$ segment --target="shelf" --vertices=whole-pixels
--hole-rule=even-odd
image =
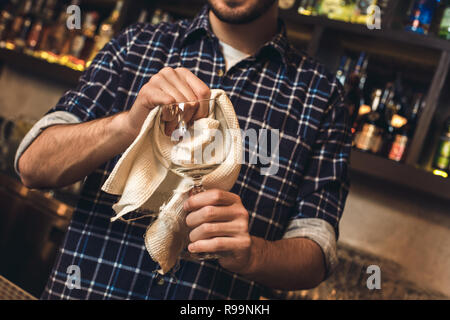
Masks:
[[[356,150],[352,150],[351,159],[351,170],[376,178],[399,185],[400,186],[418,191],[422,193],[430,194],[442,199],[450,200],[450,178],[442,178],[422,169],[387,159],[374,155]]]
[[[0,61],[10,66],[38,76],[63,83],[67,85],[75,86],[77,84],[82,72],[74,70],[59,64],[54,63],[50,63],[45,60],[37,58],[21,52],[0,48]]]
[[[450,51],[450,41],[444,40],[431,35],[422,35],[402,30],[393,30],[389,29],[373,30],[368,29],[365,25],[355,24],[334,20],[319,16],[306,16],[297,14],[295,11],[280,11],[280,17],[289,25],[308,24],[332,29],[345,31],[360,35],[376,37],[382,40],[398,41],[399,42],[432,49]]]

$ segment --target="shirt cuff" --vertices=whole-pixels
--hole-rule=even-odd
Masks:
[[[303,218],[292,220],[289,224],[283,239],[298,238],[307,238],[317,243],[321,248],[324,255],[326,267],[326,274],[325,279],[327,279],[334,271],[338,263],[336,244],[336,237],[335,232],[330,223],[322,219],[316,218]]]
[[[15,172],[20,175],[18,168],[18,161],[22,155],[26,150],[43,131],[47,128],[55,125],[66,124],[75,124],[81,122],[79,118],[73,114],[69,112],[65,111],[57,111],[46,115],[37,122],[34,125],[30,130],[25,136],[21,142],[16,152],[14,163]]]

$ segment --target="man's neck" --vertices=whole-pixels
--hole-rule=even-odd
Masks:
[[[252,55],[258,51],[262,45],[273,38],[277,31],[278,7],[276,1],[273,6],[264,14],[257,19],[247,24],[232,24],[221,21],[210,9],[209,17],[212,30],[219,40],[242,52]]]

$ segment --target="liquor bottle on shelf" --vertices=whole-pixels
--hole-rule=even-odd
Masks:
[[[72,43],[76,36],[81,33],[81,30],[76,28],[72,28],[72,29],[67,28],[67,23],[68,15],[66,15],[66,27],[65,38],[61,47],[60,51],[60,55],[64,56],[68,55],[71,49]],[[80,4],[80,0],[72,0],[70,5],[74,5],[79,6]],[[63,57],[64,61],[63,63],[67,61],[67,57]],[[66,14],[67,12],[67,7],[66,9]]]
[[[162,14],[163,14],[161,9],[156,9],[154,12],[153,16],[152,16],[150,24],[155,25],[161,22],[162,20]]]
[[[100,50],[111,40],[114,35],[116,25],[120,17],[121,12],[123,7],[124,1],[119,0],[110,16],[100,25],[99,29],[98,34],[95,38],[95,42],[94,47],[89,58],[88,57],[88,62],[92,61]]]
[[[147,10],[143,10],[140,14],[138,19],[137,22],[140,23],[146,23],[147,21],[148,16],[148,12]]]
[[[423,107],[424,103],[423,94],[419,93],[414,96],[411,110],[408,121],[404,118],[396,119],[397,114],[393,116],[392,122],[397,122],[395,133],[395,135],[388,154],[388,158],[392,160],[397,162],[404,161],[406,154],[408,143],[412,139],[414,135],[419,113]],[[403,122],[406,120],[406,124]]]
[[[337,78],[343,86],[345,85],[349,71],[350,71],[350,67],[352,63],[352,59],[350,57],[343,55],[345,56],[342,56],[340,64],[336,73],[336,76]]]
[[[43,10],[43,26],[41,38],[40,42],[35,50],[43,51],[40,54],[45,56],[46,54],[45,50],[46,50],[50,47],[50,43],[53,39],[51,35],[54,28],[54,24],[55,24],[54,20],[56,12],[56,6],[57,0],[47,0],[46,4]]]
[[[60,12],[56,23],[52,25],[51,29],[46,42],[46,48],[43,49],[51,55],[55,55],[56,60],[61,53],[62,55],[67,40],[70,36],[71,32],[67,27],[67,22],[69,15],[67,12],[67,7],[71,5],[78,5],[80,1],[78,0],[74,0],[68,5],[63,7]]]
[[[301,0],[298,9],[298,13],[302,15],[317,15],[318,12],[317,11],[318,3],[321,1],[313,0]]]
[[[29,15],[31,11],[33,2],[32,0],[25,0],[20,7],[18,14],[15,16],[10,29],[6,38],[6,42],[5,46],[9,49],[15,49],[15,40],[21,35],[25,22]]]
[[[345,90],[345,103],[349,109],[350,117],[351,124],[353,125],[359,113],[360,106],[365,104],[364,96],[363,93],[365,84],[366,76],[365,75],[368,62],[368,58],[365,52],[362,52],[359,57],[353,71],[349,76],[344,86]]]
[[[388,83],[377,106],[374,101],[372,107],[372,111],[366,117],[360,133],[356,136],[355,145],[360,150],[377,154],[381,152],[383,145],[383,138],[387,128],[386,113],[387,106],[393,95],[393,83]],[[379,95],[379,92],[375,93]]]
[[[450,160],[450,116],[445,122],[444,128],[443,128],[441,136],[439,140],[438,147],[435,154],[432,167],[434,168],[433,174],[439,175],[447,177],[449,172]]]
[[[356,4],[354,1],[328,0],[322,0],[318,8],[318,14],[321,15],[327,16],[329,19],[350,22],[352,17],[355,10]]]
[[[356,3],[353,14],[352,15],[350,21],[353,23],[366,24],[369,16],[370,12],[368,12],[370,8],[370,6],[375,5],[377,4],[377,0],[357,0]]]
[[[14,20],[14,14],[18,9],[19,4],[19,0],[12,0],[8,2],[8,3],[3,9],[0,13],[0,47],[4,47],[6,38],[11,27],[11,25]]]
[[[444,38],[442,39],[450,40],[450,1],[446,1],[448,2],[444,10],[444,11],[440,25],[439,30],[439,37]]]
[[[416,0],[408,23],[405,29],[414,32],[422,34],[428,34],[433,17],[438,4],[439,4],[440,0]]]
[[[27,48],[33,51],[36,50],[40,41],[42,34],[44,22],[44,10],[45,0],[37,0],[37,1],[32,11],[33,20],[31,29],[28,35],[26,43]]]
[[[70,44],[68,56],[70,67],[81,70],[84,69],[85,62],[89,57],[93,49],[95,33],[97,29],[97,25],[99,17],[98,13],[94,11],[85,13],[82,29],[77,31],[77,32]]]

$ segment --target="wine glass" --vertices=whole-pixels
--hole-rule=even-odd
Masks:
[[[215,99],[205,99],[160,106],[160,113],[158,118],[160,122],[160,130],[159,139],[166,139],[167,144],[170,138],[172,145],[172,149],[170,155],[166,152],[161,152],[160,148],[156,147],[155,153],[164,167],[182,178],[191,179],[193,183],[193,187],[190,191],[190,196],[205,191],[205,189],[202,184],[202,178],[213,171],[223,162],[225,157],[222,153],[218,153],[210,159],[207,160],[203,159],[203,153],[200,154],[202,159],[198,159],[195,154],[198,150],[198,148],[202,149],[204,145],[211,141],[210,133],[198,132],[194,126],[190,126],[185,122],[184,117],[185,108],[188,106],[198,107],[202,104],[208,104],[210,112],[213,110]],[[191,253],[185,248],[181,254],[184,259],[205,260],[218,259],[223,255],[216,253]],[[162,112],[168,112],[172,117],[176,117],[177,127],[169,138],[165,133],[165,124],[162,120]]]

